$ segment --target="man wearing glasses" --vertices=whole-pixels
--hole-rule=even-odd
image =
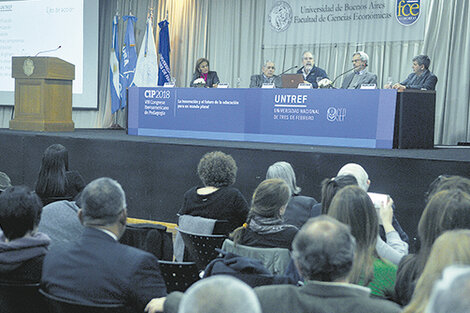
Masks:
[[[262,69],[262,74],[256,75],[252,75],[251,78],[250,84],[250,88],[261,88],[263,84],[269,84],[274,83],[274,84],[276,88],[280,88],[282,84],[281,77],[276,75],[274,75],[275,70],[275,66],[274,62],[270,61],[266,61],[263,66]]]
[[[377,85],[377,75],[372,73],[368,72],[367,68],[369,59],[368,55],[362,51],[358,51],[353,54],[352,61],[354,69],[352,73],[347,75],[344,79],[341,88],[346,89],[360,89],[362,85]]]
[[[318,82],[323,79],[328,77],[326,71],[320,68],[315,66],[313,54],[309,51],[304,52],[302,57],[303,67],[296,72],[299,74],[303,74],[304,78],[304,82],[312,84],[312,88],[318,88]]]

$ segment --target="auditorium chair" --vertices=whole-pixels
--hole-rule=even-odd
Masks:
[[[168,293],[175,291],[179,291],[184,292],[194,283],[199,280],[198,269],[195,262],[177,262],[163,261],[159,261],[160,270],[165,281],[167,292]]]
[[[129,313],[134,312],[122,304],[104,304],[88,305],[79,303],[72,301],[59,298],[48,293],[41,289],[39,291],[45,298],[49,309],[48,313]]]
[[[22,313],[27,312],[48,313],[47,306],[43,298],[39,292],[39,283],[8,282],[0,281],[0,313]]]
[[[186,248],[190,256],[195,262],[197,267],[200,271],[204,270],[209,262],[217,257],[219,253],[214,249],[221,248],[224,241],[227,237],[224,235],[205,235],[192,233],[184,231],[178,228],[175,229],[181,234],[184,243]]]
[[[172,234],[166,231],[167,227],[157,224],[146,224],[127,224],[126,229],[123,235],[120,239],[120,243],[135,247],[153,254],[160,260],[173,260],[173,245]]]
[[[239,244],[235,245],[234,242],[229,239],[225,239],[222,246],[222,251],[230,252],[238,255],[256,259],[260,261],[272,274],[277,275],[283,275],[287,267],[291,260],[290,251],[284,248],[264,248],[247,246]]]

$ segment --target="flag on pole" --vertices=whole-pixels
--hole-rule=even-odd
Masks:
[[[158,23],[160,28],[159,37],[159,52],[160,56],[159,61],[158,85],[163,86],[165,82],[171,82],[170,71],[170,50],[169,31],[168,26],[169,24],[167,20],[165,20]]]
[[[121,90],[120,81],[119,65],[118,48],[119,50],[118,43],[118,17],[117,15],[113,17],[112,40],[112,46],[110,56],[110,82],[111,104],[111,112],[114,113],[119,110],[120,106],[121,106],[120,101]]]
[[[158,80],[158,60],[153,32],[152,21],[151,16],[147,20],[147,25],[146,30],[142,44],[140,49],[135,72],[133,84],[139,87],[156,87]]]
[[[134,24],[138,19],[134,16],[124,16],[123,19],[124,23],[127,19],[127,25],[126,32],[122,49],[122,54],[120,66],[121,95],[121,108],[125,108],[127,101],[127,88],[130,87],[133,81],[136,66],[137,56],[135,44]]]

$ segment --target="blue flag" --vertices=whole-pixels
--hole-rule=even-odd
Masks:
[[[113,114],[120,109],[121,103],[120,101],[121,95],[120,74],[118,49],[119,49],[118,42],[118,17],[114,15],[113,21],[112,36],[112,44],[110,56],[110,83],[111,105],[111,110]]]
[[[167,20],[165,20],[158,23],[160,28],[159,37],[159,52],[160,56],[159,61],[158,85],[163,86],[165,82],[171,82],[170,69],[170,48],[169,31],[168,26],[169,24]]]
[[[122,54],[120,66],[121,93],[121,108],[125,108],[127,101],[127,88],[131,87],[134,77],[137,59],[137,55],[136,51],[134,29],[134,24],[138,19],[134,16],[124,16],[123,19],[124,23],[127,19],[127,25],[126,32],[122,49]]]

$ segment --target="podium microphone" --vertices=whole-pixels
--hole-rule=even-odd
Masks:
[[[40,54],[51,52],[57,51],[57,50],[61,49],[62,46],[60,44],[57,48],[48,50],[39,51],[34,57],[36,57]]]
[[[353,68],[349,69],[338,76],[334,79],[330,86],[333,87],[334,83],[338,80],[337,79],[346,74],[354,70],[355,68],[354,66]]]
[[[295,65],[297,66],[294,66],[284,71],[280,74],[277,76],[280,76],[293,69],[297,68],[299,66]]]

